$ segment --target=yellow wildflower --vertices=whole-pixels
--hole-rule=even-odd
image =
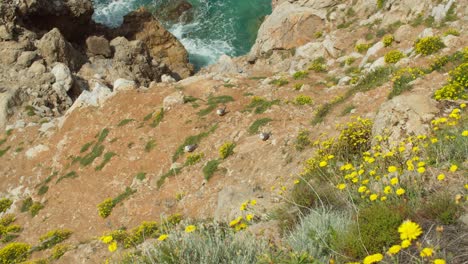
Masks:
[[[457,171],[458,167],[458,166],[454,164],[452,165],[451,166],[449,170],[451,171],[449,172],[453,172]]]
[[[112,252],[116,251],[118,246],[117,247],[117,242],[115,241],[113,242],[108,246],[108,250],[111,252]]]
[[[383,259],[383,255],[379,253],[371,255],[370,255],[364,258],[363,263],[364,264],[370,264],[379,262]]]
[[[339,190],[342,190],[346,188],[346,184],[342,183],[340,184],[338,184],[337,187]]]
[[[320,168],[321,167],[323,167],[327,166],[327,162],[325,161],[323,161],[319,163]]]
[[[445,175],[443,174],[439,174],[437,177],[437,178],[439,181],[443,181],[445,179]]]
[[[438,139],[436,138],[432,138],[431,140],[432,141],[430,142],[434,144],[438,142]]]
[[[420,253],[420,256],[424,258],[425,257],[431,257],[433,254],[433,248],[425,247],[427,248],[423,248]]]
[[[113,241],[113,237],[111,236],[102,236],[100,239],[103,243],[108,244]]]
[[[398,148],[399,152],[403,152],[407,149],[403,146],[401,146]]]
[[[361,193],[365,192],[367,189],[367,187],[365,186],[361,186],[358,188],[358,192]]]
[[[417,169],[418,173],[422,174],[423,173],[426,171],[424,167],[420,167]]]
[[[167,234],[163,234],[159,236],[157,240],[159,241],[163,241],[167,239],[168,237],[168,235]]]
[[[468,135],[468,130],[464,130],[462,133],[462,136],[467,137]]]
[[[258,202],[254,199],[255,200],[251,200],[250,203],[252,206],[256,205],[257,203]]]
[[[249,221],[253,220],[254,216],[253,214],[247,214],[246,216],[246,220]]]
[[[243,202],[245,203],[242,203],[240,209],[241,211],[245,211],[247,207],[248,203],[247,202]]]
[[[399,226],[398,231],[400,235],[401,240],[410,240],[410,241],[415,239],[422,234],[422,230],[420,226],[416,223],[409,220],[406,220]]]
[[[446,261],[443,259],[435,259],[433,262],[433,264],[446,264]]]
[[[371,200],[369,201],[373,201],[377,200],[378,196],[377,194],[371,194],[369,198]]]
[[[400,188],[396,190],[396,194],[399,195],[399,196],[404,194],[405,192],[406,191],[402,188]]]
[[[294,179],[294,184],[299,184],[300,182],[297,178],[295,181]]]
[[[328,155],[327,158],[328,160],[329,158],[329,160],[334,158],[336,156],[332,155]]]
[[[392,192],[392,188],[390,186],[386,186],[384,189],[384,193],[386,194],[390,194]]]
[[[229,225],[231,227],[232,227],[238,224],[242,219],[242,217],[240,216],[230,222]]]
[[[395,185],[399,183],[399,179],[396,177],[392,178],[390,181],[391,185]]]
[[[403,248],[407,248],[411,245],[411,241],[409,240],[403,240],[401,244],[402,249]]]
[[[379,199],[382,201],[386,201],[387,200],[387,196],[383,196]]]
[[[402,247],[399,245],[395,245],[391,247],[390,247],[387,253],[390,255],[394,255],[398,253],[401,249]]]
[[[460,104],[460,108],[462,109],[466,108],[466,104],[465,103],[461,103],[463,104]]]
[[[395,172],[396,170],[397,172],[397,167],[393,166],[389,166],[388,168],[388,172],[391,173]]]
[[[196,226],[192,225],[190,225],[186,227],[185,230],[186,233],[190,233],[195,231],[197,229]]]

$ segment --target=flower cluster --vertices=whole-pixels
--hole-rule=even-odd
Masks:
[[[355,50],[360,53],[366,52],[371,46],[371,44],[369,43],[360,43],[362,44],[358,44],[355,46]]]
[[[406,56],[400,51],[398,50],[392,50],[385,54],[384,58],[386,63],[392,63],[392,64],[396,63],[400,60]]]
[[[429,36],[422,38],[418,39],[415,43],[415,49],[416,53],[421,54],[425,56],[435,53],[446,46],[444,44],[443,42],[439,36]]]
[[[240,207],[240,211],[244,213],[245,211],[246,213],[247,214],[240,216],[239,216],[232,220],[228,225],[236,231],[240,231],[243,230],[247,228],[249,223],[250,223],[254,220],[255,216],[252,212],[247,212],[248,209],[250,209],[257,204],[257,200],[249,200],[244,202],[243,202]]]
[[[437,100],[447,99],[452,100],[464,99],[464,100],[468,99],[468,95],[467,91],[468,87],[468,63],[463,63],[449,73],[450,77],[448,81],[448,84],[439,89],[435,92],[434,97]]]
[[[391,35],[385,35],[382,39],[382,41],[385,47],[386,47],[390,46],[393,42],[394,41],[394,37]]]

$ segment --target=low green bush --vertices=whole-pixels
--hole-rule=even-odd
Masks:
[[[225,159],[234,153],[235,144],[232,142],[225,142],[219,149],[219,155],[221,159]]]
[[[386,63],[390,63],[392,64],[396,63],[401,60],[401,59],[405,57],[405,56],[401,51],[397,50],[392,50],[385,54],[384,58]]]
[[[31,247],[29,244],[23,243],[13,242],[15,243],[11,243],[0,249],[0,264],[13,264],[20,263],[28,259],[30,252]]]
[[[444,44],[443,42],[439,36],[428,36],[430,37],[426,37],[418,39],[415,43],[415,49],[416,53],[421,54],[425,56],[435,53],[446,46]]]

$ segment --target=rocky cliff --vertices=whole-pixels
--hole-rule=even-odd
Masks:
[[[380,261],[407,263],[466,263],[467,229],[467,71],[468,64],[467,8],[462,2],[397,0],[377,1],[290,0],[273,2],[274,12],[262,23],[256,43],[249,54],[239,58],[221,57],[218,63],[202,70],[194,76],[182,46],[147,11],[139,10],[128,15],[120,28],[110,30],[89,21],[91,6],[85,1],[62,1],[52,8],[38,1],[5,1],[0,4],[3,24],[0,28],[0,121],[7,127],[0,137],[0,224],[0,261],[5,255],[17,262],[27,260],[63,263],[101,263],[105,261],[120,263],[376,263]],[[63,28],[66,24],[90,26],[75,35]],[[41,16],[48,18],[41,23],[33,22]],[[22,253],[15,257],[9,247]]]

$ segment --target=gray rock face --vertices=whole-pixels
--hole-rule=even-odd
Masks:
[[[92,36],[87,38],[86,42],[87,48],[87,52],[92,56],[96,56],[100,55],[105,57],[107,58],[111,57],[112,53],[110,48],[109,41],[105,38],[101,36]]]
[[[57,63],[53,68],[51,72],[54,76],[55,78],[55,82],[53,85],[53,89],[58,93],[64,93],[68,92],[71,88],[73,83],[73,78],[69,68],[64,64],[62,63]]]
[[[438,112],[438,108],[436,106],[436,101],[432,99],[427,95],[421,94],[412,94],[408,95],[400,95],[382,104],[375,118],[373,129],[373,135],[383,135],[388,129],[389,142],[398,142],[411,135],[427,134],[430,128],[428,124],[435,116]]]

